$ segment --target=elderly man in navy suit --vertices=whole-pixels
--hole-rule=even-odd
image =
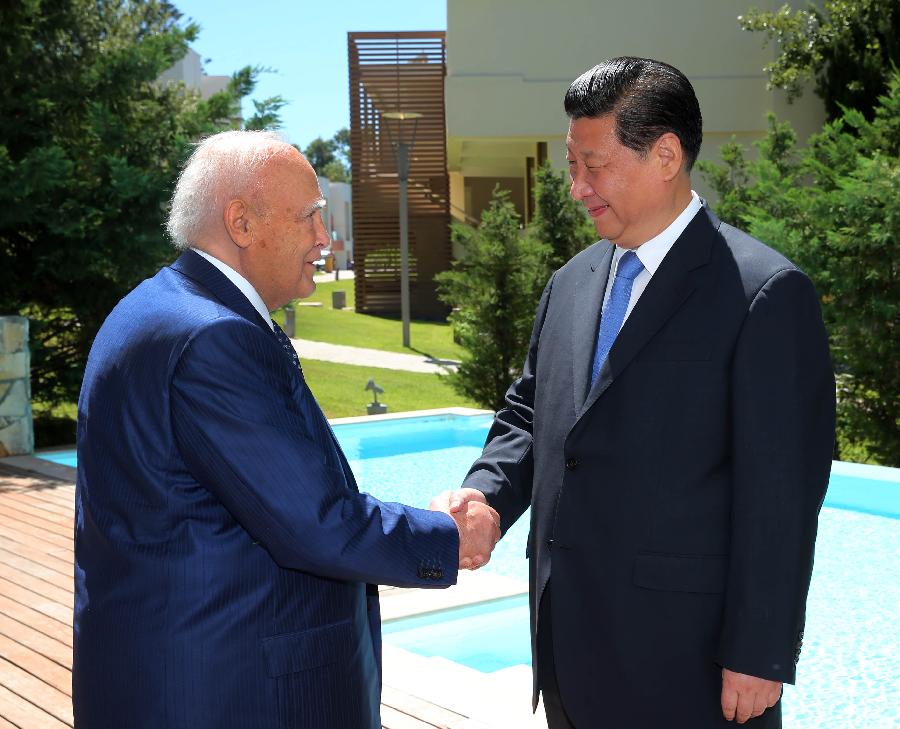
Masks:
[[[339,729],[380,727],[380,625],[376,584],[434,588],[455,583],[458,567],[483,564],[499,535],[496,512],[484,505],[451,515],[381,501],[359,492],[347,462],[306,383],[290,342],[268,312],[314,291],[314,262],[329,239],[319,212],[324,204],[313,169],[298,151],[270,133],[228,132],[207,139],[195,150],[178,181],[167,226],[182,256],[126,296],[107,318],[92,347],[79,400],[73,688],[75,724],[80,729]]]
[[[541,690],[551,728],[710,729],[743,722],[758,728],[780,727],[780,686],[793,680],[801,643],[818,516],[828,479],[834,436],[834,380],[817,295],[810,280],[786,258],[744,233],[718,220],[691,189],[690,171],[701,147],[702,125],[699,104],[688,79],[670,64],[627,56],[602,62],[572,82],[563,102],[570,120],[567,143],[572,196],[585,206],[601,239],[553,273],[541,300],[522,377],[511,386],[483,450],[459,491],[437,497],[436,506],[488,502],[499,512],[503,532],[531,505],[530,574],[535,703]]]

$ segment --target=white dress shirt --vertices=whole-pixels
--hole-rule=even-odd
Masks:
[[[652,277],[675,242],[702,207],[699,196],[692,190],[690,203],[669,226],[656,236],[633,250],[645,268],[634,279],[629,303],[623,323],[624,324]],[[628,249],[616,246],[603,302],[603,310],[605,310],[611,293],[619,261]]]
[[[229,266],[220,260],[206,252],[193,247],[192,250],[201,256],[213,265],[225,275],[244,295],[268,325],[271,330],[274,331],[274,326],[271,319],[270,314],[259,294],[249,281]]]

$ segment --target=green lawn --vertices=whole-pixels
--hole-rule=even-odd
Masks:
[[[441,359],[461,360],[464,350],[452,341],[452,330],[448,324],[412,321],[410,335],[412,348],[402,347],[402,329],[400,320],[355,313],[353,309],[355,300],[353,280],[317,283],[317,291],[306,302],[323,302],[321,307],[296,307],[296,338],[411,354],[422,354]],[[389,405],[389,412],[397,412],[455,406],[478,407],[475,403],[458,395],[442,376],[386,369],[345,365],[304,359],[303,366],[307,381],[328,418],[366,415],[365,407],[371,400],[371,393],[363,390],[370,376],[386,391],[382,399]],[[34,403],[36,448],[74,443],[76,406],[70,403],[52,409]],[[336,290],[346,291],[347,309],[333,310],[331,294]],[[284,325],[284,312],[279,310],[273,317]]]
[[[442,323],[412,321],[410,329],[411,348],[403,348],[402,343],[402,326],[400,320],[356,313],[353,309],[355,300],[353,280],[318,283],[316,292],[302,302],[323,302],[321,307],[296,306],[296,322],[295,337],[309,340],[411,354],[422,354],[441,359],[461,360],[464,350],[452,341],[452,329],[448,324]],[[347,308],[340,310],[332,309],[332,291],[341,290],[346,292]],[[279,311],[273,315],[280,325],[284,323],[284,313]]]
[[[448,383],[446,378],[435,374],[425,374],[379,368],[347,365],[314,360],[302,360],[305,379],[327,417],[334,418],[366,415],[366,406],[372,399],[372,394],[364,389],[370,377],[386,391],[379,399],[388,405],[390,413],[447,407],[479,407],[477,404],[458,395]],[[76,405],[71,403],[52,408],[34,403],[36,447],[43,448],[74,443],[75,431]]]
[[[332,418],[366,415],[366,406],[372,399],[372,393],[363,389],[371,377],[386,392],[378,398],[389,406],[389,413],[446,407],[479,407],[474,403],[457,394],[447,382],[446,378],[435,374],[424,374],[379,368],[339,364],[313,360],[303,360],[302,364],[305,377],[308,384],[327,417]]]

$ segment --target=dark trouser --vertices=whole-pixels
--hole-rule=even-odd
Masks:
[[[574,725],[567,716],[562,703],[556,676],[555,662],[553,650],[551,611],[551,588],[548,582],[543,593],[539,609],[538,630],[537,640],[539,681],[549,729],[575,729]]]
[[[549,729],[577,729],[565,711],[562,701],[557,680],[553,647],[551,609],[551,588],[548,582],[541,599],[539,614],[537,643],[538,659],[538,683],[542,696]],[[755,719],[751,719],[743,726],[748,728],[755,727],[759,729],[781,729],[781,701],[774,706],[766,710],[763,715]],[[629,729],[646,729],[647,725],[644,720],[636,720],[640,723],[632,724]],[[733,722],[727,722],[720,716],[721,724],[738,726]],[[662,725],[652,722],[653,729],[662,729]],[[678,726],[677,718],[672,719]]]

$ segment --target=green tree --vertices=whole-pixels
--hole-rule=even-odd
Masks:
[[[280,96],[269,97],[261,101],[257,100],[253,100],[255,111],[253,115],[244,121],[243,128],[247,130],[276,130],[281,128],[280,110],[288,103]]]
[[[33,398],[50,404],[74,401],[77,394],[87,353],[98,327],[115,304],[128,290],[175,256],[162,228],[165,212],[177,172],[193,141],[206,134],[238,125],[241,96],[252,91],[258,69],[246,68],[236,73],[228,89],[205,100],[181,85],[156,82],[161,73],[184,55],[199,29],[194,24],[182,25],[178,11],[168,2],[149,0],[59,0],[55,2],[17,2],[0,4],[0,60],[4,73],[0,88],[0,196],[5,201],[0,216],[0,312],[25,314],[31,321]]]
[[[898,283],[900,227],[900,73],[894,72],[869,121],[861,111],[846,110],[800,149],[790,125],[770,119],[769,136],[758,144],[758,156],[751,161],[740,146],[731,143],[723,152],[723,164],[701,163],[701,169],[720,198],[717,211],[723,219],[778,247],[810,275],[820,294],[838,380],[839,450],[841,457],[900,466],[900,287]]]
[[[333,138],[335,153],[339,161],[341,161],[349,171],[351,168],[350,134],[349,129],[345,127],[337,131]]]
[[[453,224],[452,237],[465,251],[463,258],[453,263],[453,269],[435,276],[441,300],[453,308],[450,318],[461,344],[469,352],[450,381],[458,392],[487,408],[500,409],[504,403],[504,395],[512,380],[520,375],[527,352],[535,311],[546,275],[549,247],[523,234],[520,228],[520,220],[507,192],[496,187],[491,203],[483,213],[477,229],[458,223]]]
[[[536,213],[530,229],[531,234],[551,248],[550,264],[552,268],[558,268],[576,254],[598,239],[593,225],[585,214],[583,207],[570,197],[564,172],[556,172],[548,162],[537,170],[535,193]]]
[[[308,144],[304,151],[304,155],[317,173],[322,174],[325,167],[335,160],[335,145],[333,140],[326,140],[321,137],[317,137]]]
[[[319,136],[307,145],[304,154],[317,173],[332,181],[341,182],[350,182],[351,178],[349,129],[343,127],[328,141]]]
[[[349,171],[345,165],[338,159],[334,159],[326,165],[322,171],[323,176],[334,182],[341,182],[350,183],[351,179]]]
[[[814,79],[817,94],[823,99],[830,120],[840,116],[842,107],[855,108],[871,119],[878,97],[886,91],[891,69],[900,65],[900,4],[895,0],[825,0],[820,6],[810,3],[806,9],[793,10],[788,4],[773,12],[754,8],[738,19],[744,29],[764,33],[767,41],[775,41],[780,49],[777,58],[765,67],[770,79],[770,86],[786,90],[790,99],[798,98],[806,81]]]

